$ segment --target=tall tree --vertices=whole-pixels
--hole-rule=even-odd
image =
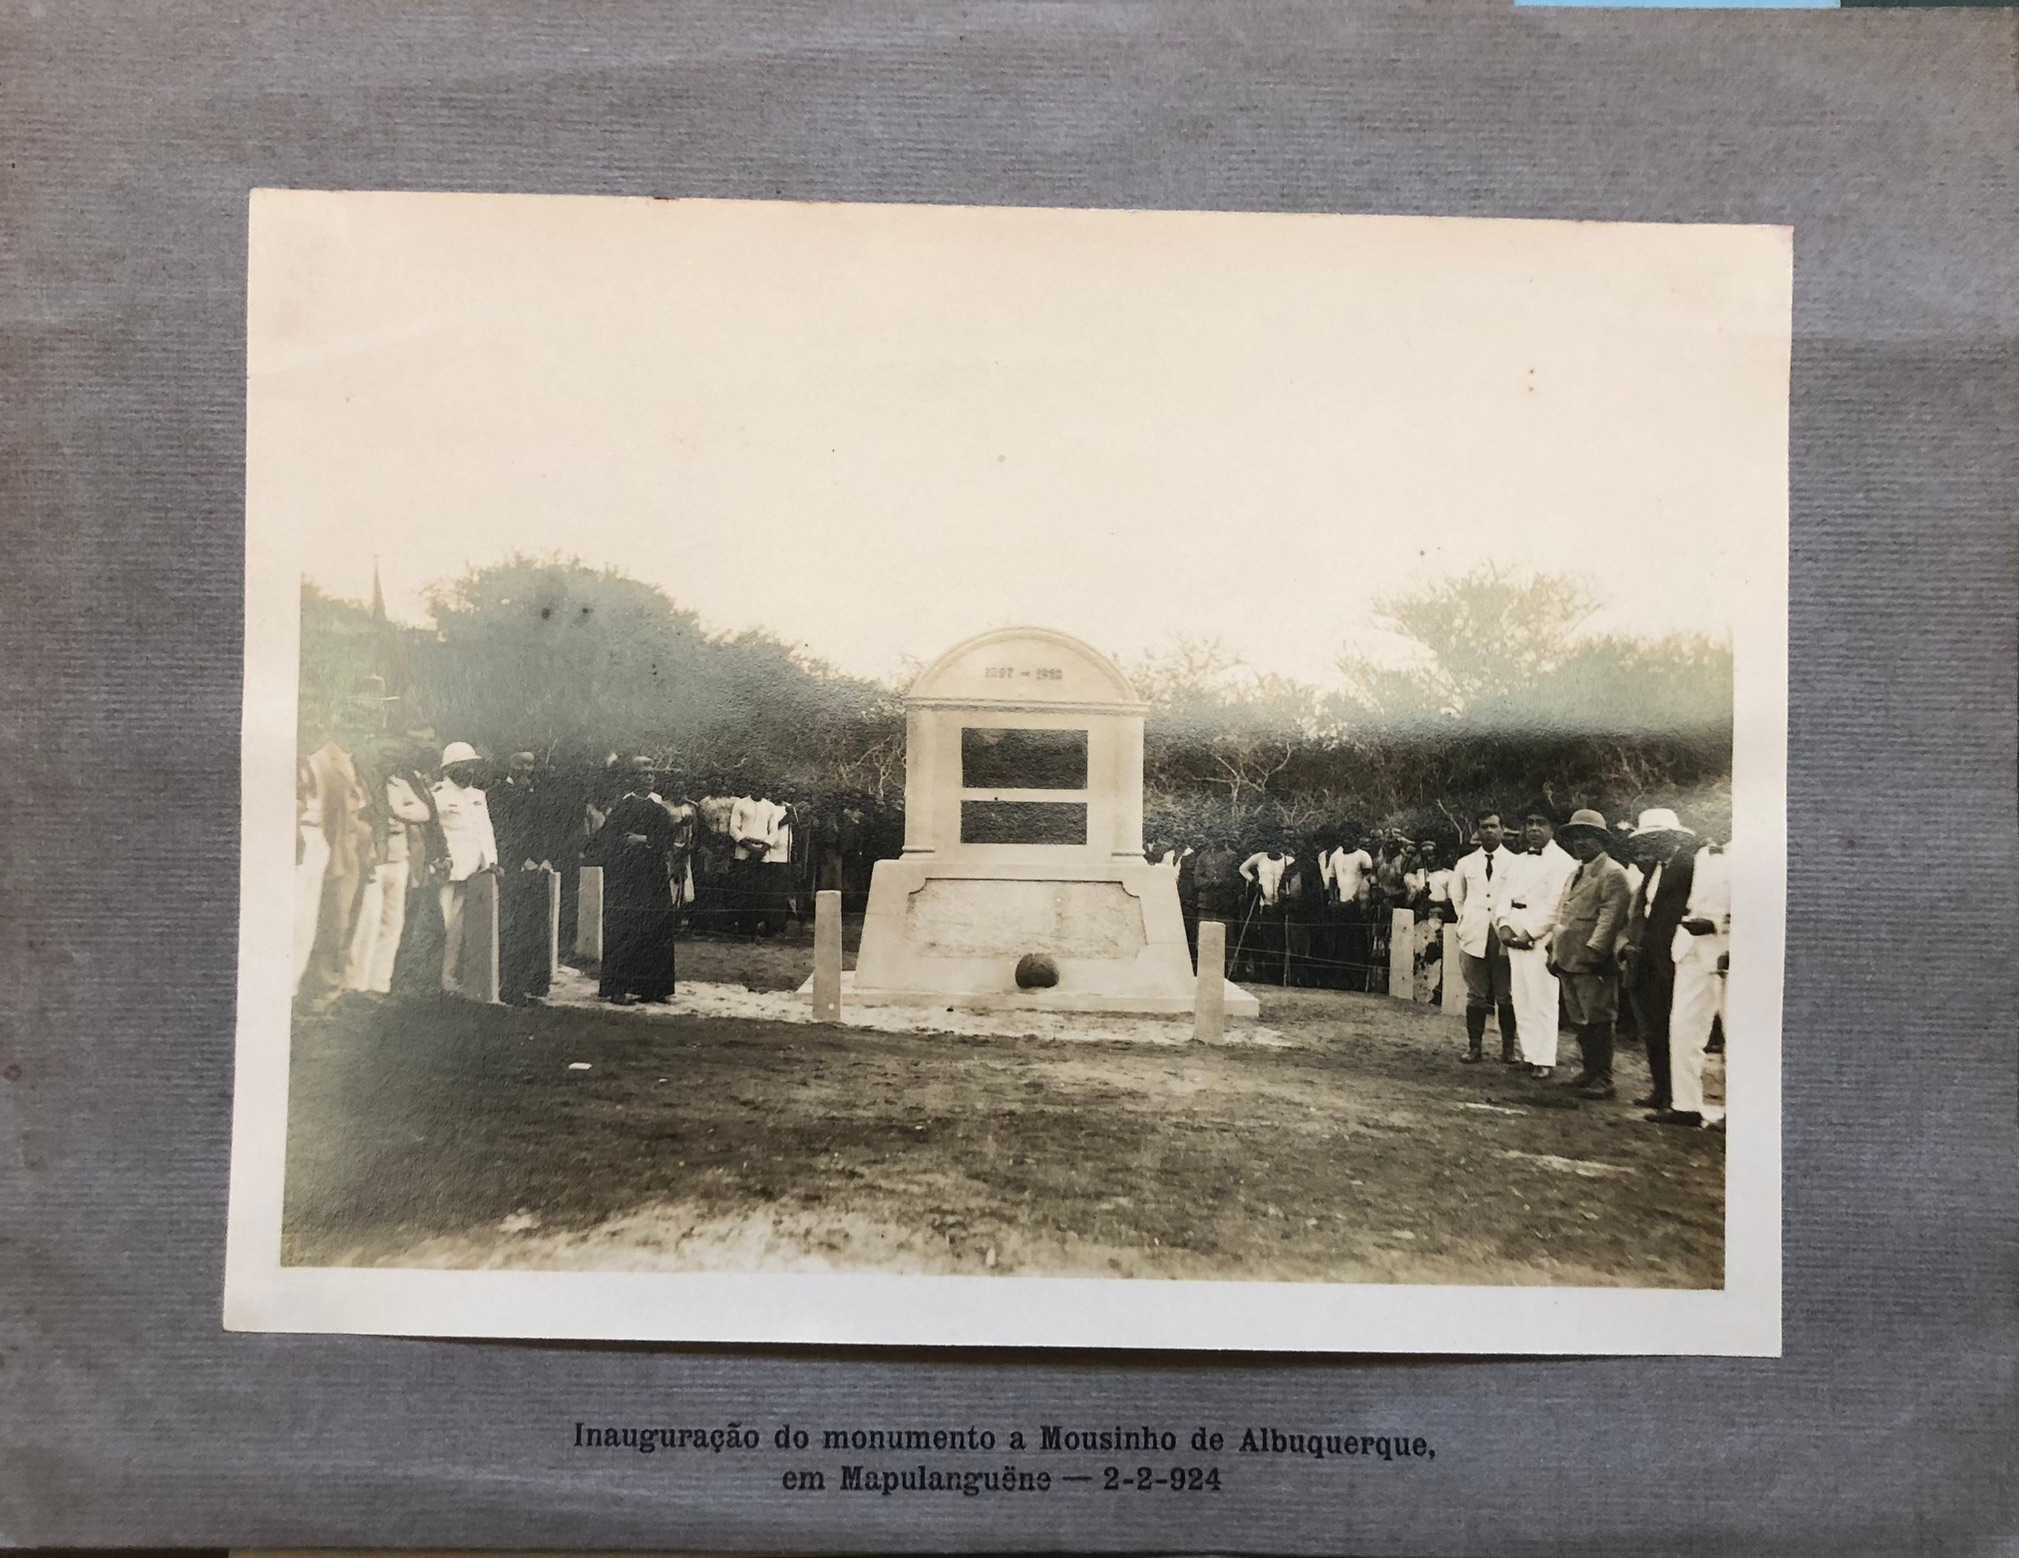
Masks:
[[[1237,817],[1283,787],[1282,778],[1302,750],[1321,740],[1327,717],[1319,690],[1288,677],[1255,671],[1216,639],[1179,638],[1165,651],[1127,666],[1133,684],[1153,708],[1146,748],[1146,779],[1153,790],[1205,789],[1224,793],[1229,811]]]
[[[1406,658],[1390,662],[1359,654],[1344,655],[1338,663],[1345,683],[1343,704],[1351,713],[1395,728],[1460,718],[1476,729],[1533,723],[1538,688],[1576,653],[1578,631],[1597,607],[1586,587],[1562,575],[1518,573],[1491,563],[1462,576],[1376,602],[1375,621],[1402,640]]]
[[[761,629],[711,634],[697,615],[656,588],[614,569],[596,569],[571,559],[513,557],[434,588],[429,597],[435,624],[433,701],[466,737],[500,751],[511,745],[581,755],[633,746],[678,763],[699,780],[741,788],[828,787],[844,782],[837,770],[887,765],[889,732],[903,729],[886,687],[844,676]]]
[[[1647,639],[1582,631],[1595,606],[1590,591],[1573,579],[1485,566],[1463,577],[1378,602],[1376,619],[1403,641],[1404,656],[1386,661],[1356,654],[1342,658],[1342,706],[1352,746],[1401,816],[1441,815],[1457,828],[1471,808],[1549,798],[1560,811],[1577,804],[1624,807],[1712,795],[1729,774],[1734,709],[1730,645],[1698,634]]]

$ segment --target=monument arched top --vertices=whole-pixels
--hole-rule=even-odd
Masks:
[[[907,704],[920,707],[1004,707],[1055,708],[1140,715],[1148,709],[1119,667],[1099,650],[1065,633],[1038,627],[1010,627],[983,632],[949,649],[918,677],[906,695]]]

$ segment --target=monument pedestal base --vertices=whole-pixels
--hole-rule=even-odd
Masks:
[[[843,1001],[980,1010],[1082,1011],[1103,1013],[1192,1014],[1197,984],[1187,947],[1174,870],[1136,860],[984,861],[924,855],[877,863],[855,973],[844,977]],[[1048,956],[1059,973],[1055,986],[1021,990],[1014,979],[1017,963],[1032,952]],[[1260,1011],[1254,997],[1229,983],[1225,1006],[1229,1018],[1253,1018]]]
[[[971,1011],[1032,1011],[1154,1015],[1192,1015],[1193,996],[1156,1002],[1155,998],[1111,997],[1061,991],[1057,989],[952,995],[929,991],[864,990],[857,985],[857,973],[848,970],[841,975],[841,1008],[845,1014],[851,1003]],[[1223,978],[1226,1017],[1231,1020],[1258,1018],[1259,1004],[1253,995]],[[812,999],[812,982],[810,978],[797,992],[804,999]]]

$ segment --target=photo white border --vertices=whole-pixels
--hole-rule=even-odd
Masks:
[[[1741,598],[1732,601],[1735,685],[1733,919],[1743,930],[1727,986],[1731,1027],[1744,1038],[1727,1051],[1725,1287],[1721,1290],[1340,1284],[1085,1278],[457,1271],[284,1267],[280,1262],[291,1024],[294,784],[302,535],[288,525],[277,473],[261,461],[260,408],[248,392],[245,628],[238,1017],[223,1325],[237,1331],[706,1342],[1520,1355],[1781,1355],[1781,1143],[1780,1048],[1786,895],[1787,599],[1786,415],[1780,424],[1782,491],[1778,526],[1760,534]],[[273,278],[261,255],[261,206],[295,192],[255,190],[250,197],[248,292]],[[1791,351],[1792,230],[1752,228],[1777,240],[1786,262]],[[1367,221],[1503,222],[1511,227],[1588,225],[1494,219],[1368,217]],[[626,197],[497,196],[528,201]]]

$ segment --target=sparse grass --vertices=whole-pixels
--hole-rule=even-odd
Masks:
[[[760,1217],[869,1264],[859,1245],[822,1230],[868,1224],[907,1231],[876,1263],[909,1270],[929,1245],[934,1269],[979,1269],[994,1250],[1002,1273],[1092,1269],[1187,1277],[1718,1286],[1723,1266],[1723,1136],[1647,1126],[1625,1105],[1542,1108],[1535,1085],[1495,1065],[1460,1067],[1462,1032],[1452,1020],[1377,997],[1261,989],[1264,1022],[1295,1040],[1296,1048],[1168,1047],[907,1035],[754,1021],[415,1002],[354,1006],[296,1031],[292,1064],[284,1258],[298,1264],[396,1263],[423,1241],[453,1241],[459,1264],[510,1256],[512,1217],[552,1239],[663,1205],[699,1221]],[[683,942],[682,977],[794,988],[811,962],[804,937],[777,944]],[[1645,1082],[1630,1050],[1621,1063],[1623,1097]]]

